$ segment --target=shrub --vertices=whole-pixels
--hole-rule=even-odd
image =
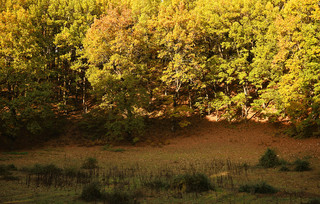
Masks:
[[[82,168],[85,169],[94,169],[98,168],[98,162],[96,158],[95,158],[90,157],[86,159],[82,165]]]
[[[122,204],[133,203],[134,197],[133,195],[127,192],[117,190],[113,190],[115,191],[105,193],[103,197],[103,200],[110,204]]]
[[[294,170],[297,171],[301,172],[303,171],[307,171],[311,170],[309,161],[305,160],[297,159],[294,163],[295,167]]]
[[[203,174],[197,173],[198,174],[194,174],[190,175],[190,174],[179,175],[174,178],[172,183],[171,186],[172,189],[177,190],[181,192],[187,192],[185,193],[196,192],[202,192],[207,191],[215,189],[207,176]]]
[[[101,188],[100,184],[96,182],[93,182],[85,186],[84,187],[81,194],[81,199],[82,199],[88,202],[92,201],[96,201],[101,199],[102,197]]]
[[[259,165],[265,168],[269,168],[274,167],[280,164],[279,158],[277,156],[274,150],[268,148],[264,154],[259,160]]]
[[[253,184],[246,184],[239,187],[239,192],[253,193],[254,195],[255,193],[262,194],[272,194],[278,192],[278,190],[273,187],[265,182],[259,182],[261,183]]]

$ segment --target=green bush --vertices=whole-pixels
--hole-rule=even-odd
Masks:
[[[93,182],[85,186],[84,187],[81,194],[81,199],[82,199],[88,202],[92,201],[96,201],[102,199],[103,195],[101,191],[101,187],[99,183],[97,182]]]
[[[280,161],[274,150],[268,148],[264,154],[259,160],[259,165],[265,168],[271,168],[276,166],[280,164]]]
[[[311,170],[309,161],[305,160],[297,159],[294,163],[295,167],[294,170],[297,171],[301,172],[303,171],[307,171]]]
[[[123,191],[115,190],[114,191],[105,193],[103,196],[103,201],[107,202],[109,204],[123,204],[134,203],[134,197],[131,193]]]
[[[98,162],[96,158],[95,158],[90,157],[86,159],[82,165],[82,168],[85,169],[94,169],[98,168]]]
[[[241,185],[239,188],[239,192],[243,192],[257,194],[255,193],[262,194],[272,194],[278,192],[278,190],[265,182],[259,182],[261,183],[253,184],[249,184]]]
[[[174,178],[172,184],[171,183],[171,188],[180,192],[184,192],[188,193],[193,192],[202,192],[212,190],[214,190],[214,188],[212,184],[207,176],[203,174],[198,173],[196,174],[189,174],[179,175]]]

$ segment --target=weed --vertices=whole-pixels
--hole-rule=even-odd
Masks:
[[[82,168],[85,169],[94,169],[98,168],[98,162],[96,158],[95,158],[90,157],[86,159],[82,165]]]
[[[277,156],[275,151],[273,150],[268,148],[264,154],[259,160],[259,165],[265,168],[271,168],[276,166],[280,164],[280,162],[278,156]]]
[[[249,184],[241,185],[239,188],[239,192],[253,193],[254,195],[255,193],[262,194],[272,194],[278,192],[278,190],[265,182],[262,182],[254,184]]]
[[[101,185],[97,182],[93,182],[85,186],[84,187],[81,194],[81,199],[82,199],[89,202],[92,201],[96,201],[101,199],[102,198]]]
[[[173,180],[172,185],[171,183],[171,188],[180,192],[184,192],[188,193],[193,192],[202,192],[212,190],[214,190],[214,188],[208,177],[206,175],[198,173],[194,174],[185,174],[176,176]]]
[[[297,171],[301,172],[303,171],[307,171],[311,170],[309,161],[300,159],[297,159],[294,163],[295,167],[294,170]]]

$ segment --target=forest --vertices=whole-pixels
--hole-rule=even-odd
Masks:
[[[14,141],[20,138],[54,137],[64,131],[63,126],[66,120],[71,120],[80,115],[76,120],[81,130],[90,133],[91,139],[104,139],[108,141],[138,141],[149,121],[155,118],[164,118],[170,120],[172,131],[190,125],[188,118],[194,115],[214,115],[217,120],[225,120],[229,122],[246,121],[253,119],[265,119],[271,122],[289,122],[291,125],[287,132],[290,136],[301,138],[318,136],[320,124],[320,6],[319,0],[138,0],[0,0],[0,136]]]

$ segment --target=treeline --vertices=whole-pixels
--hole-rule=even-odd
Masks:
[[[172,129],[189,125],[185,117],[195,114],[213,114],[229,121],[249,120],[253,117],[267,118],[271,121],[290,120],[293,125],[290,135],[303,137],[311,136],[318,131],[320,105],[320,1],[312,0],[163,0],[27,0],[0,0],[0,134],[12,138],[40,135],[56,134],[57,127],[61,127],[61,117],[71,115],[81,109],[85,114],[80,126],[99,138],[136,140],[143,129],[147,118],[164,117],[172,119]]]

